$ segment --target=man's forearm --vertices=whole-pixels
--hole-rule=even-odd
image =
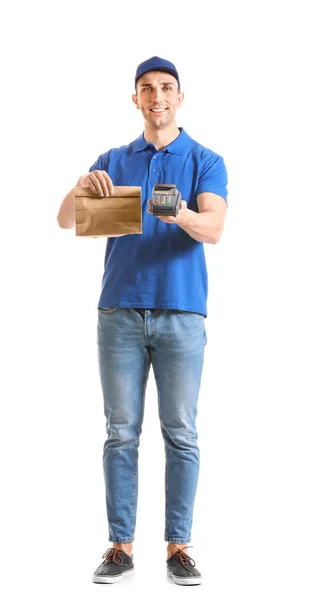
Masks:
[[[214,244],[218,242],[221,232],[221,218],[214,212],[206,212],[198,213],[195,211],[187,209],[182,220],[177,222],[178,226],[188,233],[191,237],[197,241],[205,243],[212,243]]]
[[[72,189],[65,197],[60,207],[59,212],[57,216],[57,220],[60,227],[67,229],[74,227],[75,221],[75,209],[74,204],[75,202],[74,193]]]
[[[57,216],[57,220],[60,227],[68,229],[75,227],[75,198],[74,187],[65,197],[60,207],[59,212]],[[76,186],[80,185],[80,177],[76,185]]]

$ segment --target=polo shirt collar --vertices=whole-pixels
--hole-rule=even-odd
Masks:
[[[164,148],[161,150],[177,155],[182,155],[183,151],[186,147],[187,143],[190,138],[189,137],[183,128],[184,127],[179,127],[180,133],[178,137]],[[144,150],[151,144],[145,140],[144,136],[144,132],[134,141],[134,151],[137,152]]]

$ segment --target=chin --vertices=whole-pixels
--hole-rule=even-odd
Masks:
[[[172,119],[161,120],[158,122],[155,120],[146,119],[147,123],[153,128],[157,130],[157,129],[161,129],[167,126],[171,123]]]
[[[164,128],[167,124],[168,123],[159,123],[161,124],[154,123],[150,123],[151,127],[155,129],[155,130],[159,130]]]

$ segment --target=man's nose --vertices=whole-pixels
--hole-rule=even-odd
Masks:
[[[154,90],[153,91],[153,95],[152,93],[153,98],[155,101],[159,101],[162,100],[163,96],[163,93],[162,89],[158,88]]]

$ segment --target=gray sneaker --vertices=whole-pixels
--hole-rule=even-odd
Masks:
[[[126,576],[132,575],[134,570],[133,554],[130,556],[121,549],[113,548],[109,548],[103,555],[104,561],[94,572],[92,580],[95,583],[116,583]]]
[[[167,567],[167,573],[168,577],[173,579],[174,583],[181,585],[197,585],[202,583],[202,578],[200,573],[195,567],[195,561],[183,551],[183,550],[189,546],[185,546],[184,548],[176,550],[166,561]]]

